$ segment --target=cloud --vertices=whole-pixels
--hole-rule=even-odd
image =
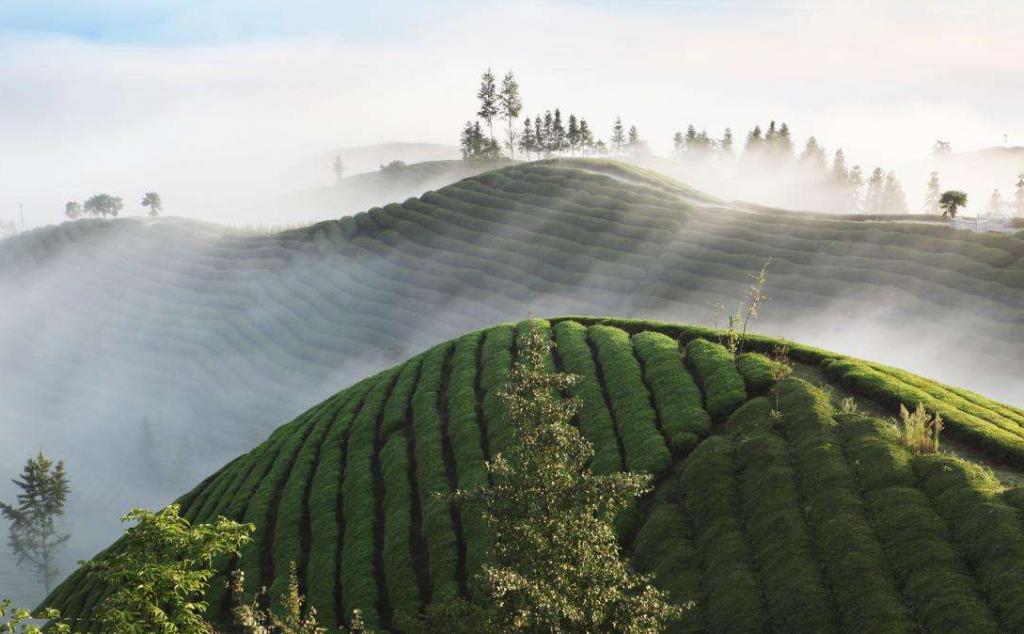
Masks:
[[[170,213],[230,222],[249,222],[259,199],[331,179],[329,169],[308,171],[308,159],[332,147],[402,140],[454,143],[461,122],[473,116],[475,83],[482,68],[514,69],[521,81],[528,114],[555,106],[585,114],[602,137],[616,114],[635,124],[656,149],[665,150],[672,132],[692,122],[717,134],[728,124],[740,135],[756,121],[788,120],[799,142],[813,133],[830,149],[843,144],[854,162],[886,165],[925,154],[932,138],[943,136],[962,148],[996,144],[1004,134],[1024,140],[1014,109],[1016,79],[1024,68],[1024,43],[1015,31],[1023,12],[1000,3],[957,4],[891,3],[655,3],[588,2],[456,3],[427,7],[390,2],[372,10],[312,2],[296,4],[282,22],[281,11],[268,4],[253,12],[229,3],[228,8],[167,11],[149,2],[128,10],[114,2],[93,2],[94,13],[78,12],[54,27],[37,13],[14,20],[8,9],[0,42],[0,136],[0,217],[7,217],[24,201],[29,225],[57,222],[64,202],[105,190],[125,196],[132,213],[143,190],[163,192]],[[274,221],[288,222],[290,210],[278,210]],[[237,29],[220,28],[234,14]]]

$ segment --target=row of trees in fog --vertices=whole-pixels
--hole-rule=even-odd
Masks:
[[[68,201],[65,206],[65,214],[68,218],[75,219],[84,215],[96,217],[117,217],[124,207],[124,203],[122,198],[103,193],[92,196],[81,203],[77,201]],[[140,204],[144,207],[149,207],[149,216],[158,216],[162,209],[162,201],[160,195],[155,192],[146,192]]]
[[[595,135],[592,127],[585,117],[572,113],[565,119],[560,108],[548,109],[541,115],[523,117],[523,126],[518,130],[518,121],[523,112],[523,105],[519,90],[519,85],[512,72],[506,73],[499,87],[492,71],[488,69],[482,76],[477,95],[479,106],[476,120],[466,121],[460,137],[460,149],[464,160],[498,160],[504,156],[503,150],[507,152],[509,158],[514,159],[516,151],[523,153],[529,161],[533,157],[548,157],[566,154],[576,156],[641,153],[646,149],[635,125],[626,128],[620,117],[616,118],[607,143]],[[494,126],[495,120],[506,126],[500,142],[495,134]]]

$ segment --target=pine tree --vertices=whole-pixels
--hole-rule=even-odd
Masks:
[[[555,108],[554,117],[552,123],[552,139],[553,151],[557,153],[564,151],[566,144],[566,134],[559,109]]]
[[[759,125],[755,125],[754,129],[748,133],[744,150],[744,154],[754,154],[760,151],[763,147],[764,143],[764,139],[762,135],[762,131]]]
[[[898,180],[894,172],[891,171],[886,174],[882,190],[882,213],[889,214],[905,214],[909,211],[907,205],[906,197]]]
[[[568,127],[566,135],[567,143],[571,153],[575,155],[576,150],[580,143],[581,138],[578,120],[574,114],[570,114]]]
[[[777,153],[784,158],[791,158],[793,153],[793,147],[791,135],[788,125],[784,122],[780,126],[776,144]]]
[[[544,152],[545,156],[551,156],[551,154],[557,151],[557,147],[554,129],[554,118],[550,110],[545,113],[543,125]]]
[[[507,144],[510,154],[510,158],[514,160],[515,136],[515,129],[514,125],[515,121],[520,115],[523,105],[519,94],[519,86],[514,77],[513,72],[508,72],[503,79],[501,90],[498,99],[500,110],[500,114],[507,120],[507,127],[508,139]]]
[[[535,150],[539,156],[547,153],[548,142],[545,133],[545,129],[540,115],[536,115],[534,122],[534,140]]]
[[[497,92],[496,90],[495,77],[489,67],[488,69],[481,77],[481,84],[477,94],[478,99],[480,103],[480,109],[477,114],[482,119],[489,125],[490,139],[494,139],[493,128],[493,119],[498,113]]]
[[[941,213],[939,202],[941,195],[941,189],[937,171],[931,171],[926,191],[923,209],[925,213],[932,214],[936,214]]]
[[[687,126],[687,131],[685,137],[685,142],[686,150],[689,154],[695,152],[697,148],[697,133],[695,128],[692,124]]]
[[[1018,217],[1024,217],[1024,172],[1021,172],[1016,183],[1016,187],[1014,195],[1014,199],[1015,215]]]
[[[618,545],[614,525],[615,515],[650,488],[649,474],[622,473],[595,476],[588,466],[594,450],[572,421],[580,406],[578,398],[563,399],[558,395],[577,383],[578,377],[547,370],[548,338],[534,325],[520,343],[518,358],[500,395],[506,407],[515,440],[488,465],[496,483],[491,487],[456,493],[456,501],[481,503],[494,539],[495,564],[484,565],[481,579],[486,608],[473,624],[478,631],[571,632],[603,631],[658,632],[683,611],[668,603],[665,594],[654,587],[650,578],[632,572]]]
[[[474,133],[474,122],[467,121],[463,129],[460,139],[460,150],[464,161],[475,158],[476,154],[475,149],[476,141]]]
[[[524,120],[524,126],[519,138],[519,148],[524,154],[529,162],[532,153],[536,150],[536,140],[534,133],[533,125],[531,119],[527,116]]]
[[[825,150],[818,143],[815,137],[813,136],[806,141],[805,147],[800,157],[800,163],[815,177],[824,175],[827,170]]]
[[[885,177],[880,167],[876,167],[867,182],[867,189],[865,193],[864,213],[875,215],[880,214],[884,212],[884,199],[883,194]]]
[[[594,147],[594,140],[592,132],[586,120],[581,117],[579,125],[580,127],[580,139],[583,156],[586,156],[588,151]]]
[[[55,463],[41,452],[35,458],[29,457],[20,478],[12,481],[19,489],[16,506],[0,502],[0,513],[11,522],[9,533],[9,543],[17,559],[18,565],[30,568],[49,593],[54,579],[60,571],[55,561],[58,549],[69,540],[70,535],[57,533],[56,521],[65,511],[65,504],[70,487],[63,461]]]
[[[673,135],[673,154],[676,156],[680,156],[683,154],[685,147],[685,141],[682,133],[678,131]]]
[[[344,172],[344,166],[340,154],[337,154],[334,159],[332,165],[333,171],[335,175],[336,184],[340,183],[341,179],[343,178]]]
[[[851,212],[858,213],[863,212],[864,206],[861,190],[864,184],[864,179],[862,171],[859,165],[854,165],[849,171],[846,184],[847,190],[847,202],[848,208]]]
[[[617,116],[613,125],[610,141],[610,148],[612,153],[617,154],[621,154],[625,147],[626,139],[621,117]]]
[[[848,182],[849,177],[849,173],[846,166],[845,155],[842,149],[838,148],[834,154],[832,168],[832,178],[835,183],[840,184],[844,184]]]
[[[776,121],[771,120],[769,126],[764,135],[764,140],[766,148],[773,152],[777,149],[778,137],[778,132],[776,128]]]
[[[640,147],[641,141],[636,126],[632,125],[629,130],[627,144],[629,152],[634,155],[638,155],[640,151]]]
[[[734,142],[733,135],[731,128],[727,127],[724,131],[723,136],[718,145],[720,151],[724,154],[731,154]]]

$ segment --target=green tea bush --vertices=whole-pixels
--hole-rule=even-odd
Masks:
[[[647,331],[636,334],[633,338],[634,349],[643,362],[645,382],[651,389],[664,432],[676,453],[685,453],[693,449],[710,431],[710,418],[701,406],[701,392],[684,366],[677,341],[660,333]]]
[[[385,520],[383,550],[384,578],[387,585],[389,601],[394,614],[411,614],[418,610],[420,603],[419,588],[411,557],[412,551],[411,501],[413,493],[410,487],[408,455],[408,447],[404,437],[396,433],[386,443],[381,452],[381,471],[384,482],[384,506]]]
[[[623,468],[614,421],[608,408],[597,377],[597,369],[587,339],[587,329],[575,321],[563,321],[556,324],[553,329],[556,343],[556,348],[566,372],[577,375],[579,379],[570,391],[570,395],[582,399],[581,408],[578,415],[580,429],[584,436],[595,448],[591,466],[592,471],[597,474],[613,473]]]
[[[695,339],[686,346],[686,360],[694,370],[703,388],[705,397],[705,408],[713,421],[722,422],[737,408],[747,400],[744,382],[736,367],[733,357],[724,346],[701,339]]]
[[[744,380],[748,394],[754,395],[764,395],[774,386],[780,376],[784,378],[790,374],[790,369],[778,362],[764,355],[756,353],[742,353],[736,359],[736,366]]]
[[[629,336],[625,331],[606,326],[593,326],[587,329],[587,336],[593,344],[598,363],[601,368],[607,394],[626,454],[626,464],[629,471],[659,474],[670,466],[671,459],[665,440],[658,428],[650,396],[643,380],[640,366],[634,354]]]

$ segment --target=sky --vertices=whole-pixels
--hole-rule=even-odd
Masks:
[[[125,197],[127,214],[141,213],[142,192],[161,191],[168,213],[245,224],[258,202],[331,180],[327,155],[332,148],[395,141],[455,143],[462,124],[475,113],[474,88],[484,68],[517,73],[528,114],[556,107],[585,115],[602,137],[616,115],[635,125],[656,151],[667,151],[672,133],[691,122],[717,136],[726,125],[739,133],[772,119],[788,121],[799,144],[812,133],[830,150],[841,145],[854,162],[893,166],[926,156],[935,138],[949,139],[957,151],[1008,143],[1024,145],[1024,124],[1019,117],[1024,69],[1024,7],[1014,2],[730,2],[612,1],[436,2],[384,1],[200,2],[3,0],[0,13],[0,219],[15,219],[22,203],[27,227],[61,221],[64,202],[104,191]],[[288,222],[289,210],[281,208],[279,221]]]

